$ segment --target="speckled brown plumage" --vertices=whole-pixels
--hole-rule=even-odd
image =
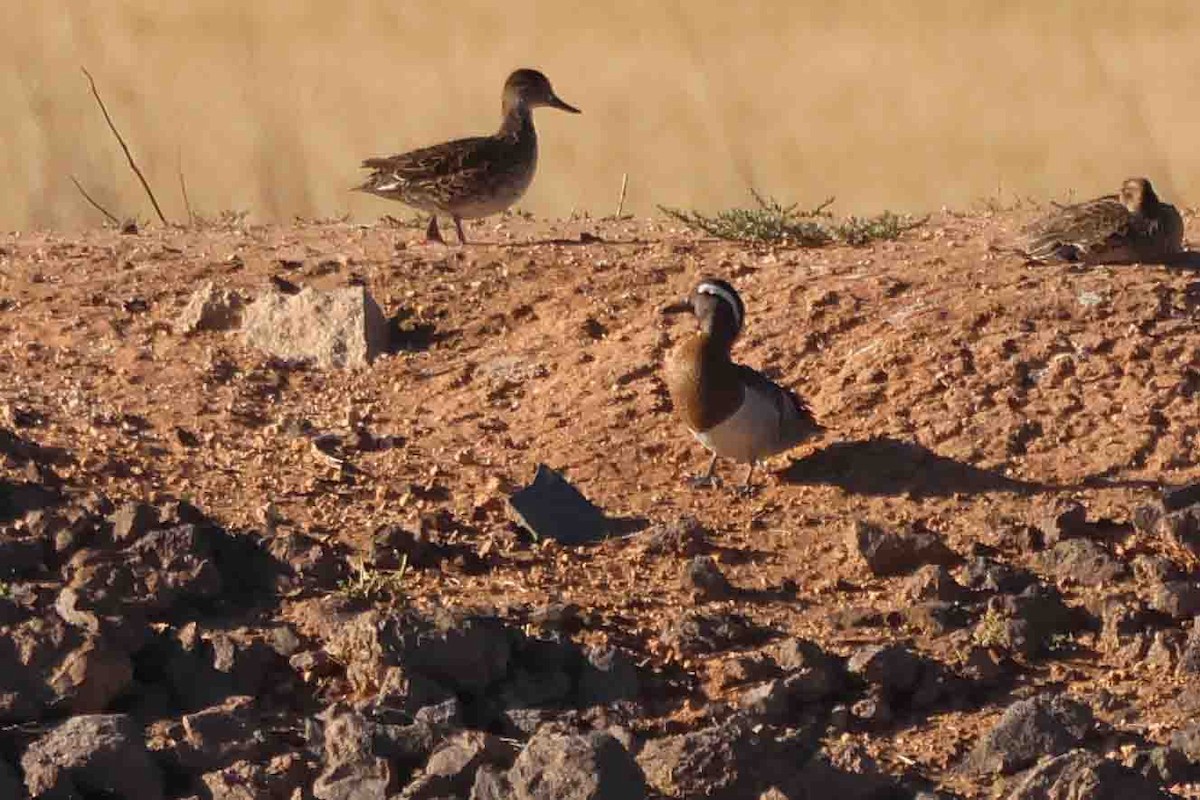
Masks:
[[[366,159],[361,166],[373,172],[357,190],[405,203],[432,215],[428,233],[430,240],[441,241],[436,222],[436,213],[448,214],[453,219],[460,242],[466,243],[460,220],[485,217],[503,211],[517,201],[529,186],[536,170],[538,150],[532,115],[533,107],[548,106],[575,113],[580,112],[557,97],[545,76],[535,70],[521,69],[511,74],[506,82],[502,97],[502,123],[496,134],[455,140],[388,157]]]
[[[1125,181],[1119,194],[1105,196],[1077,204],[1062,207],[1022,228],[1014,240],[998,245],[996,249],[1016,253],[1035,263],[1078,262],[1089,264],[1151,262],[1162,262],[1182,250],[1183,222],[1175,207],[1160,200],[1147,178],[1136,178]]]

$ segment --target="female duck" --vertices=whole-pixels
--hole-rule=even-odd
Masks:
[[[532,119],[532,109],[547,106],[574,113],[581,112],[556,96],[548,80],[540,71],[520,68],[508,77],[502,95],[502,122],[497,134],[455,140],[389,157],[366,159],[361,166],[374,172],[357,190],[400,201],[432,215],[426,235],[428,241],[443,242],[437,223],[437,213],[452,217],[460,244],[466,244],[461,221],[489,216],[510,208],[524,193],[535,175],[537,160],[537,139]]]

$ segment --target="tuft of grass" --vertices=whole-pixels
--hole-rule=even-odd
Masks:
[[[973,631],[973,639],[979,646],[1011,649],[1011,641],[1008,617],[997,609],[989,607]]]
[[[398,569],[390,570],[373,568],[357,560],[350,561],[352,576],[340,583],[337,591],[348,598],[370,602],[385,601],[392,603],[402,599],[405,595],[403,579],[407,570],[408,560],[405,553]]]
[[[859,247],[875,241],[896,239],[905,232],[923,225],[929,217],[917,218],[888,211],[876,216],[862,218],[851,216],[839,221],[828,210],[834,201],[832,196],[812,210],[800,210],[797,204],[784,205],[775,199],[764,197],[752,188],[751,193],[756,207],[727,209],[710,216],[696,211],[659,206],[661,212],[690,228],[723,240],[800,247],[818,247],[839,242]]]

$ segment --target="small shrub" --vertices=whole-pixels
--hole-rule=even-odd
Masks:
[[[738,208],[728,209],[711,216],[695,211],[658,206],[663,213],[690,228],[723,240],[801,247],[818,247],[838,242],[858,246],[881,240],[891,240],[925,223],[928,217],[918,219],[888,211],[878,216],[862,218],[851,216],[839,222],[828,210],[834,201],[832,197],[811,210],[798,210],[798,204],[785,205],[772,198],[765,198],[756,191],[750,190],[756,206],[752,208]]]

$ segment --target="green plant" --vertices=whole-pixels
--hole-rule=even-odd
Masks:
[[[360,560],[352,559],[350,563],[351,576],[339,584],[338,591],[345,596],[354,599],[372,602],[385,600],[393,603],[405,596],[403,582],[408,564],[407,553],[402,558],[400,568],[393,570],[379,569],[365,564]]]
[[[832,196],[812,210],[798,210],[798,204],[785,205],[772,198],[765,198],[752,188],[751,193],[757,207],[728,209],[711,216],[695,211],[659,206],[660,211],[690,228],[724,240],[802,247],[818,247],[837,242],[860,246],[874,241],[895,239],[903,233],[924,224],[928,217],[918,219],[888,211],[878,216],[861,218],[851,216],[838,222],[828,210],[834,201]]]
[[[1011,647],[1011,640],[1008,617],[995,608],[988,608],[973,631],[973,639],[979,645],[985,647],[997,647],[1007,649]]]

